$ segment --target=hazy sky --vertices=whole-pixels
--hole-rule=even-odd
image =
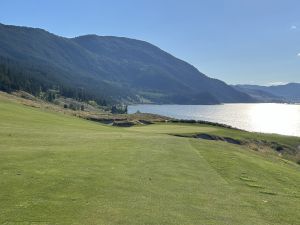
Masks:
[[[145,40],[154,44],[176,56],[192,64],[208,76],[221,79],[231,84],[239,83],[268,84],[280,82],[300,82],[300,0],[295,0],[1,0],[0,23],[44,28],[53,33],[63,36],[72,37],[87,34],[122,36]]]

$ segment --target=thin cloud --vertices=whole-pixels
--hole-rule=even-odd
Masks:
[[[298,53],[297,56],[300,57],[300,53]]]
[[[272,86],[285,85],[289,83],[287,82],[283,82],[279,81],[277,82],[271,82],[266,85],[268,86]]]
[[[297,28],[297,26],[295,25],[293,25],[289,28],[292,30],[296,30]]]

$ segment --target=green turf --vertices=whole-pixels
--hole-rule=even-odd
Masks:
[[[0,98],[0,224],[15,224],[22,225],[37,224],[45,225],[76,224],[80,225],[91,224],[165,225],[170,224],[187,224],[248,225],[300,224],[300,166],[294,163],[287,163],[273,155],[264,155],[241,146],[218,142],[171,136],[167,133],[182,133],[207,132],[246,137],[244,133],[215,127],[176,124],[172,125],[163,124],[126,128],[118,128],[106,126],[61,114],[49,112],[16,104]],[[280,136],[283,142],[290,143],[290,138]],[[294,139],[292,144],[296,144],[299,139]],[[270,134],[269,138],[279,138]]]

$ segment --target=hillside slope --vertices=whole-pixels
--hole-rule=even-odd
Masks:
[[[51,112],[21,105],[0,96],[0,181],[0,224],[81,224],[128,224],[132,225],[149,224],[181,224],[249,225],[256,224],[297,224],[300,219],[300,194],[299,190],[300,180],[299,165],[285,160],[276,155],[253,151],[244,146],[235,145],[222,142],[176,137],[168,134],[177,133],[217,133],[230,136],[237,135],[252,136],[252,134],[203,125],[161,124],[128,128],[118,128],[107,126],[58,113]],[[260,138],[292,143],[299,143],[299,138],[259,134]]]
[[[298,83],[288,83],[290,84],[282,85],[269,86],[249,85],[238,85],[232,86],[235,88],[240,91],[248,94],[257,99],[261,101],[272,102],[294,102],[299,103],[300,101],[300,84]]]
[[[0,63],[13,67],[8,61],[17,64],[19,68],[27,71],[26,79],[36,80],[43,85],[48,84],[49,88],[55,86],[67,86],[71,88],[80,89],[92,96],[100,96],[104,98],[120,102],[145,102],[191,104],[211,104],[233,102],[250,102],[254,100],[248,95],[238,91],[221,81],[207,77],[189,64],[177,58],[146,42],[127,38],[111,37],[102,37],[94,35],[88,35],[75,38],[66,38],[57,36],[41,29],[12,26],[0,24]],[[9,79],[7,73],[2,80]],[[20,71],[17,76],[24,76]]]

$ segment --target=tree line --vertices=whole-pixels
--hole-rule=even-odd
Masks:
[[[0,90],[4,91],[9,93],[14,91],[21,90],[29,93],[37,97],[42,95],[42,93],[44,97],[46,94],[45,100],[52,102],[58,95],[69,98],[72,98],[76,100],[85,102],[90,101],[95,101],[98,105],[103,106],[109,105],[109,102],[105,99],[94,94],[81,87],[76,88],[72,87],[65,83],[59,82],[54,79],[46,72],[35,68],[32,66],[27,66],[25,67],[16,62],[9,60],[8,58],[0,57]]]

